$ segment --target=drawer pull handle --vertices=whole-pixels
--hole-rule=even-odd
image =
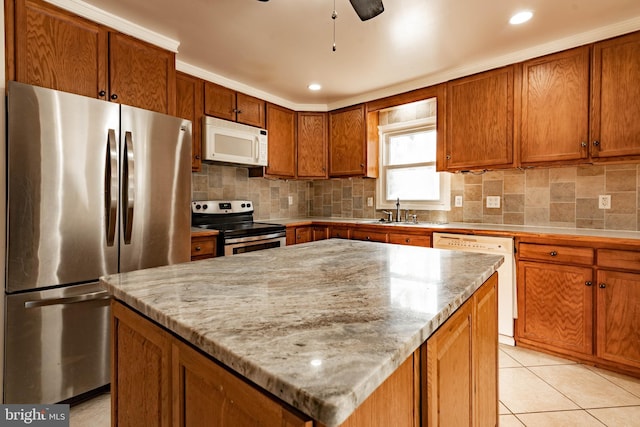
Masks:
[[[195,249],[196,251],[200,251],[201,249],[201,247],[200,246],[196,246]]]
[[[551,251],[550,254],[550,256],[554,257],[557,256],[557,252],[555,251]]]
[[[410,239],[408,238],[406,238],[405,241],[406,243],[410,243]]]
[[[602,289],[606,288],[606,284],[605,283],[601,283],[600,282],[599,287]]]
[[[592,281],[586,281],[585,284],[587,286],[592,286]]]

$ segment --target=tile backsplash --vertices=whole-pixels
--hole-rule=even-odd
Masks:
[[[451,200],[462,195],[463,207],[452,207],[450,211],[415,211],[420,222],[460,222],[622,230],[640,230],[640,212],[639,163],[626,165],[582,166],[495,171],[478,174],[453,174],[451,181]],[[348,178],[313,181],[279,180],[260,178],[249,178],[246,168],[203,163],[202,172],[193,173],[193,199],[247,199],[254,202],[256,219],[279,219],[315,216],[355,218],[382,218],[382,213],[366,203],[369,198],[375,199],[376,179]],[[611,209],[599,209],[597,198],[601,195],[611,195]],[[500,208],[486,208],[486,196],[500,196]]]

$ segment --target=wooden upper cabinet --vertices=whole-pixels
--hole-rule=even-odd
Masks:
[[[7,8],[7,65],[8,79],[34,85],[96,98],[106,99],[107,89],[107,49],[108,45],[107,30],[100,25],[66,12],[42,1],[32,0],[16,0],[15,5],[15,20],[11,21],[11,11]],[[13,1],[5,2],[9,6],[13,5]],[[11,31],[12,24],[16,29]]]
[[[522,68],[522,100],[520,150],[520,163],[526,165],[560,161],[564,162],[588,160],[589,104],[589,75],[590,49],[588,45],[524,62]]]
[[[209,82],[205,82],[205,114],[223,119],[258,127],[265,128],[265,114],[266,102],[260,99],[240,93],[228,88]]]
[[[243,94],[238,92],[236,96],[236,118],[237,122],[262,128],[265,128],[265,101],[258,98]]]
[[[189,119],[192,123],[192,171],[201,171],[202,138],[202,121],[204,105],[204,80],[182,73],[178,72],[176,75],[176,115],[182,118]]]
[[[447,82],[446,110],[445,169],[453,171],[471,169],[504,168],[515,166],[513,152],[514,130],[514,82],[515,66],[506,67]]]
[[[367,134],[365,104],[360,104],[355,106],[349,107],[334,111],[329,113],[329,127],[330,131],[329,148],[329,176],[333,177],[340,176],[364,176],[366,173],[366,162]]]
[[[328,118],[327,113],[318,112],[297,112],[298,119],[297,142],[297,178],[327,178],[327,161],[328,139]]]
[[[110,90],[110,99],[116,102],[166,114],[175,114],[175,88],[176,84],[175,69],[175,54],[147,43],[119,33],[111,32],[109,36],[109,50],[110,66],[109,70]]]
[[[294,111],[272,104],[268,103],[266,109],[266,127],[268,134],[268,165],[265,171],[266,174],[286,178],[294,178],[296,171],[296,115]]]
[[[8,2],[7,25],[8,29],[7,52],[8,78],[25,83],[112,101],[167,114],[175,114],[175,54],[122,34],[38,0],[15,0],[15,9],[11,8],[13,2]]]
[[[640,89],[640,31],[628,35],[596,43],[593,50],[592,79],[591,131],[592,157],[605,159],[613,157],[640,156]]]
[[[209,82],[205,82],[205,103],[204,110],[206,115],[212,116],[228,120],[235,121],[236,97],[236,92],[228,88]]]

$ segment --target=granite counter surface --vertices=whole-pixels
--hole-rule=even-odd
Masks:
[[[502,256],[466,253],[427,248],[335,239],[317,242],[107,276],[101,279],[102,284],[118,299],[162,325],[241,375],[314,419],[331,426],[338,426],[437,329],[460,306],[496,271],[503,261]]]

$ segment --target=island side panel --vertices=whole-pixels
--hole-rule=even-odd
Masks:
[[[423,426],[433,427],[442,426],[496,426],[498,417],[498,341],[497,318],[497,273],[495,273],[475,292],[473,297],[460,307],[422,346],[422,412]]]

